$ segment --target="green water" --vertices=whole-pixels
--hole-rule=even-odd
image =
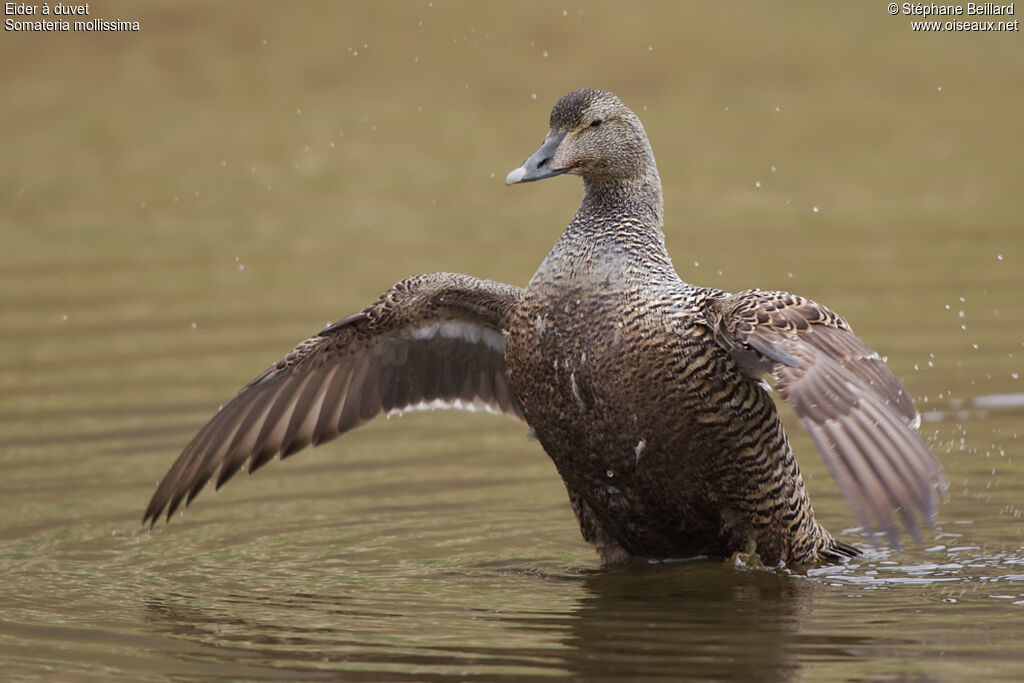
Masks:
[[[882,5],[694,3],[449,3],[91,3],[91,18],[140,20],[141,32],[116,34],[4,32],[0,39],[0,480],[0,676],[17,680],[467,679],[1012,680],[1024,676],[1024,408],[1011,405],[1024,391],[1024,232],[1019,205],[1023,174],[1024,50],[1019,33],[917,34]],[[852,563],[799,575],[698,562],[607,572],[582,541],[554,467],[521,426],[491,415],[426,413],[375,422],[343,439],[202,494],[185,514],[151,532],[137,523],[158,479],[215,408],[301,338],[359,308],[406,274],[447,269],[524,285],[576,208],[580,191],[573,177],[507,190],[500,181],[543,139],[549,107],[564,92],[583,85],[614,89],[645,120],[665,186],[667,243],[683,279],[719,287],[789,289],[829,304],[890,361],[927,416],[922,430],[952,484],[935,529],[902,549],[874,548],[861,537],[809,440],[794,423],[791,433],[820,520],[867,553]]]

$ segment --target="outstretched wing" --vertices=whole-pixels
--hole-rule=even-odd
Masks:
[[[908,393],[880,356],[856,336],[843,318],[815,302],[782,292],[749,290],[712,301],[706,315],[718,343],[732,352],[741,367],[752,376],[772,371],[777,391],[792,406],[822,454],[836,482],[859,522],[868,530],[884,530],[894,544],[898,544],[899,528],[894,515],[898,516],[916,539],[918,516],[930,524],[935,511],[936,494],[945,494],[946,484],[942,470],[916,431],[921,419]]]
[[[168,520],[184,499],[187,505],[215,474],[218,489],[246,463],[251,473],[279,454],[283,458],[309,445],[324,443],[382,413],[428,407],[448,407],[504,413],[521,419],[519,408],[510,391],[504,355],[509,318],[523,296],[520,288],[458,274],[438,273],[402,280],[370,306],[300,343],[296,348],[245,387],[199,431],[161,481],[146,510],[143,521],[154,523],[165,510]]]

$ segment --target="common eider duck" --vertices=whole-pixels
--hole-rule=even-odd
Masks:
[[[920,418],[908,393],[876,352],[857,337],[844,319],[826,307],[791,293],[752,289],[735,293],[685,283],[675,272],[664,242],[662,188],[652,150],[640,119],[608,90],[580,89],[563,96],[553,108],[544,144],[506,177],[509,186],[569,174],[583,178],[582,206],[524,289],[456,273],[421,274],[402,280],[371,305],[307,339],[241,390],[192,439],[159,484],[143,516],[149,524],[189,503],[211,478],[219,488],[245,465],[250,473],[272,460],[330,440],[382,413],[425,406],[482,409],[503,413],[528,425],[560,473],[584,537],[609,565],[637,558],[728,557],[755,553],[765,565],[811,566],[857,555],[817,522],[765,376],[771,376],[777,394],[794,408],[863,529],[899,539],[901,526],[916,535],[920,521],[930,523],[946,484],[940,467],[916,431]]]

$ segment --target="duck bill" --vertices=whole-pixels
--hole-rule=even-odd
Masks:
[[[506,185],[535,181],[560,175],[567,172],[570,168],[551,169],[551,162],[558,147],[565,137],[565,132],[550,133],[540,147],[524,161],[522,165],[509,173],[505,180]]]

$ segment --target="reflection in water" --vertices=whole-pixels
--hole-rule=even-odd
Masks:
[[[450,557],[432,568],[433,561],[379,563],[368,557],[348,565],[354,556],[320,535],[321,529],[306,529],[303,553],[266,572],[264,555],[281,556],[274,539],[253,537],[223,555],[196,555],[194,563],[210,570],[166,585],[145,599],[144,616],[152,635],[183,644],[168,650],[208,674],[221,666],[239,676],[297,678],[346,672],[364,680],[464,678],[470,680],[497,680],[556,675],[579,679],[640,677],[703,680],[788,680],[857,670],[869,677],[910,674],[914,680],[943,680],[940,671],[969,663],[983,652],[993,655],[985,670],[997,677],[1024,660],[1009,644],[1021,640],[1019,616],[989,628],[986,636],[964,631],[956,624],[980,610],[989,614],[1024,605],[1022,549],[986,554],[960,533],[936,532],[951,544],[910,551],[866,548],[864,557],[850,563],[816,569],[803,576],[788,571],[735,567],[723,562],[640,564],[614,571],[568,569],[539,560],[499,561]],[[316,557],[323,542],[332,543],[331,558]],[[231,549],[237,539],[222,537],[219,542]]]
[[[216,648],[217,660],[240,665],[272,666],[277,671],[307,672],[312,669],[350,670],[369,680],[412,674],[424,680],[460,671],[467,677],[494,680],[544,672],[566,674],[579,678],[653,676],[700,679],[783,680],[794,678],[801,670],[801,651],[812,647],[819,656],[846,657],[862,639],[824,637],[810,642],[799,635],[803,621],[824,589],[821,583],[789,572],[734,569],[723,563],[688,563],[574,574],[520,573],[534,581],[559,585],[580,596],[563,610],[513,609],[466,609],[462,618],[500,628],[506,635],[501,645],[429,628],[432,619],[451,626],[461,606],[420,602],[396,602],[382,608],[389,596],[360,597],[298,593],[271,597],[235,593],[211,608],[202,597],[172,594],[147,600],[147,620],[167,635]]]
[[[725,564],[701,564],[659,567],[654,571],[635,571],[591,574],[584,579],[587,592],[570,624],[571,634],[566,643],[572,646],[566,654],[567,669],[580,676],[602,674],[617,678],[633,676],[683,676],[696,679],[767,680],[788,680],[797,674],[801,665],[795,654],[795,641],[803,620],[821,587],[813,581],[784,572],[761,570],[733,570]]]
[[[962,421],[984,419],[993,411],[1009,411],[1018,412],[1024,408],[1024,393],[1010,393],[1006,394],[994,394],[978,396],[967,399],[959,399],[951,400],[947,409],[934,408],[921,413],[923,422],[938,422],[946,420],[957,420]]]

